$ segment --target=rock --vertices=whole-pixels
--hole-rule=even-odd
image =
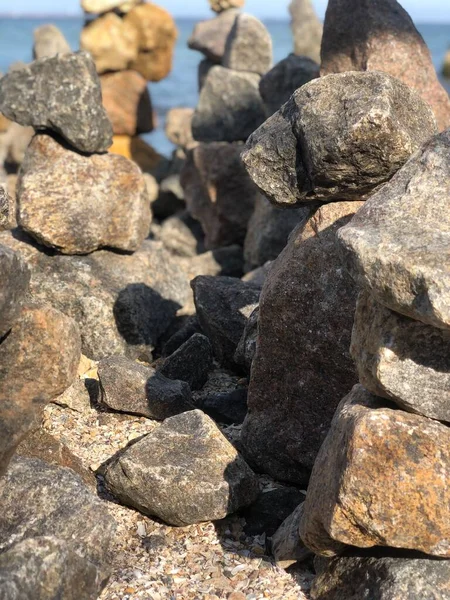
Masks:
[[[84,11],[88,13],[99,14],[115,10],[125,13],[135,6],[139,4],[143,0],[81,0],[81,6]]]
[[[113,143],[109,151],[110,153],[117,154],[134,161],[145,174],[153,174],[158,180],[157,174],[160,169],[165,166],[166,159],[151,146],[139,137],[123,136],[114,136]]]
[[[363,548],[382,546],[415,550],[438,557],[450,557],[450,524],[446,514],[450,499],[450,491],[447,484],[450,465],[450,429],[437,422],[392,408],[388,402],[372,395],[358,384],[338,407],[329,433],[316,460],[308,489],[300,531],[300,535],[306,545],[317,554],[331,556],[343,552],[346,544]]]
[[[289,6],[289,10],[292,18],[291,25],[294,38],[294,42],[295,54],[308,57],[316,62],[320,62],[323,27],[316,14],[311,0],[292,0]]]
[[[16,123],[11,123],[7,131],[4,135],[4,147],[5,157],[4,161],[8,166],[8,170],[15,172],[22,163],[24,159],[28,146],[35,133],[33,127],[23,127]]]
[[[159,184],[154,176],[144,172],[144,179],[146,184],[147,194],[151,205],[157,199],[159,192]]]
[[[442,421],[450,422],[450,331],[432,327],[405,317],[386,308],[373,299],[369,293],[361,292],[358,302],[352,339],[351,352],[358,369],[360,381],[368,390],[376,395],[393,400],[402,409]]]
[[[159,234],[159,238],[167,249],[175,255],[186,257],[194,257],[205,251],[203,242],[204,236],[200,223],[191,217],[188,211],[184,211],[166,219],[163,223]]]
[[[254,357],[255,357],[258,333],[259,307],[258,305],[253,311],[249,317],[245,326],[244,331],[236,349],[234,357],[234,362],[239,365],[245,368],[248,373],[250,373]]]
[[[201,92],[209,72],[216,64],[210,60],[206,58],[199,63],[198,68],[198,88],[199,92]]]
[[[222,424],[242,424],[247,414],[248,407],[247,404],[247,388],[239,388],[234,390],[207,394],[197,399],[195,405],[208,415],[215,421]]]
[[[167,138],[174,144],[183,148],[188,148],[194,144],[195,144],[192,134],[192,127],[191,125],[194,109],[190,108],[175,108],[168,111],[166,116],[165,131]]]
[[[102,89],[103,104],[113,127],[114,134],[134,136],[143,133],[151,132],[154,128],[152,103],[145,79],[135,71],[120,71],[122,72],[104,74],[100,78]]]
[[[208,59],[214,63],[220,64],[225,52],[226,41],[240,12],[239,10],[226,10],[214,18],[196,23],[193,32],[188,41],[188,48],[201,52]]]
[[[23,301],[29,288],[30,276],[29,270],[25,262],[21,259],[19,255],[11,250],[7,246],[0,245],[0,280],[2,283],[0,291],[0,340],[8,333],[19,317],[22,307]]]
[[[357,293],[356,285],[343,267],[337,251],[337,231],[350,220],[362,203],[337,203],[324,206],[294,231],[286,248],[272,265],[267,277],[260,300],[257,350],[253,361],[249,391],[249,412],[242,431],[243,453],[249,462],[278,480],[301,485],[306,485],[319,449],[326,436],[339,401],[358,380],[349,351]]]
[[[240,8],[244,6],[245,0],[209,0],[210,7],[214,12],[219,13],[225,12],[225,14],[231,9],[236,8]]]
[[[272,39],[269,32],[260,20],[253,16],[248,14],[238,15],[228,36],[226,42],[224,55],[222,61],[222,65],[227,68],[239,71],[250,72],[263,75],[272,67],[273,55]]]
[[[450,222],[450,213],[447,200],[450,190],[450,132],[445,132],[429,141],[419,152],[415,154],[394,178],[377,193],[373,195],[356,217],[339,234],[345,265],[359,282],[366,286],[377,301],[392,310],[435,327],[448,329],[450,325],[450,313],[448,256],[450,252],[448,233]]]
[[[206,252],[192,258],[180,258],[179,261],[186,274],[189,281],[200,275],[238,277],[242,276],[243,268],[243,261],[242,248],[237,245],[233,245]]]
[[[274,261],[269,261],[262,266],[254,270],[247,273],[242,277],[242,281],[247,282],[253,283],[258,286],[262,288],[264,284],[271,267]]]
[[[201,389],[208,379],[208,374],[213,366],[213,357],[212,348],[208,338],[199,334],[195,334],[178,349],[174,352],[171,356],[167,357],[159,371],[165,377],[172,380],[180,380],[188,383],[191,390],[196,390]]]
[[[201,334],[202,332],[200,325],[196,316],[190,316],[185,319],[183,325],[172,335],[170,337],[164,345],[162,351],[162,356],[165,357],[171,356],[176,351],[195,334]]]
[[[255,208],[252,216],[249,221],[244,246],[245,270],[250,271],[265,264],[266,262],[275,260],[285,247],[294,228],[309,217],[309,207],[289,210],[282,209],[272,206],[265,197],[258,195],[256,199]]]
[[[91,493],[79,477],[70,470],[49,465],[39,460],[19,457],[14,459],[6,475],[0,479],[0,494],[2,498],[2,509],[0,517],[0,595],[9,600],[21,600],[25,598],[52,600],[59,596],[69,600],[88,600],[98,597],[109,576],[109,553],[115,528],[115,523],[100,500]]]
[[[205,246],[209,249],[235,244],[242,244],[245,238],[248,223],[252,215],[256,202],[260,197],[258,190],[247,174],[241,162],[240,157],[242,146],[238,144],[219,143],[201,144],[189,151],[181,175],[181,183],[184,191],[186,204],[189,211],[194,218],[200,221],[205,235]]]
[[[98,381],[93,379],[76,379],[72,385],[59,396],[53,399],[52,402],[60,406],[82,414],[84,414],[90,410],[91,406],[91,400],[97,400],[98,396],[99,396]]]
[[[311,81],[296,91],[289,102],[250,137],[242,157],[250,176],[273,204],[288,207],[315,201],[324,202],[348,200],[358,200],[389,179],[436,131],[434,116],[428,105],[411,89],[391,76],[380,72],[333,74]]]
[[[215,66],[210,70],[202,88],[199,101],[192,122],[192,130],[194,139],[203,142],[225,141],[230,142],[244,140],[265,121],[265,111],[259,92],[259,86],[260,76],[254,73],[239,72],[219,66]]]
[[[370,0],[332,0],[328,4],[324,27],[321,74],[326,75],[332,73],[351,71],[383,71],[397,78],[416,91],[432,108],[437,120],[439,131],[444,130],[450,126],[450,100],[447,93],[438,81],[431,55],[422,37],[415,27],[409,15],[396,0],[381,0],[374,5]],[[404,69],[405,63],[414,64],[414,69]]]
[[[203,331],[212,344],[215,356],[220,363],[232,364],[235,351],[244,331],[248,319],[258,303],[261,291],[259,287],[230,277],[212,277],[204,276],[195,278],[191,283],[194,294],[194,300],[197,311],[197,316]]]
[[[271,537],[278,529],[283,522],[296,508],[304,500],[304,494],[295,488],[281,487],[274,489],[260,493],[256,502],[250,507],[241,512],[246,521],[244,528],[246,535],[251,536],[260,535],[265,533],[267,537]]]
[[[178,34],[175,23],[169,12],[152,3],[142,3],[131,9],[124,18],[124,22],[134,27],[138,34],[139,51],[136,59],[130,64],[130,68],[136,70],[148,81],[159,81],[165,78],[171,71],[174,48]]]
[[[439,600],[445,600],[450,591],[450,565],[448,561],[435,560],[420,556],[412,556],[395,553],[391,555],[370,557],[353,552],[348,556],[331,559],[325,559],[321,558],[315,561],[317,576],[313,583],[311,592],[313,600],[360,600],[370,591],[372,600],[414,600],[427,597]]]
[[[151,419],[162,420],[186,411],[193,409],[189,387],[185,382],[168,379],[154,369],[134,362],[124,357],[111,357],[100,362],[98,368],[102,402],[114,410],[146,417]]]
[[[171,525],[184,526],[205,521],[219,520],[243,507],[251,504],[258,496],[258,482],[256,477],[234,448],[226,439],[210,418],[198,410],[194,410],[168,419],[154,431],[116,455],[105,469],[105,479],[107,486],[113,495],[126,505],[131,506],[148,516],[156,516]]]
[[[19,225],[38,241],[65,254],[86,254],[102,247],[112,247],[127,251],[137,250],[149,233],[151,217],[145,182],[138,167],[124,157],[112,154],[84,156],[72,151],[47,134],[38,134],[33,140],[27,152],[18,185]]]
[[[105,152],[112,143],[112,128],[102,104],[100,83],[92,60],[87,53],[80,53],[60,55],[35,61],[21,70],[12,72],[0,79],[0,110],[7,118],[24,126],[31,126],[38,130],[48,128],[59,134],[79,151],[87,153]]]
[[[259,86],[260,93],[265,105],[269,117],[280,109],[290,98],[295,91],[310,81],[319,77],[319,65],[311,59],[305,56],[298,56],[294,54],[290,54],[289,56],[278,63],[262,77]]]
[[[444,64],[442,72],[444,77],[449,78],[450,78],[450,50],[448,50],[444,59]]]
[[[153,348],[175,318],[178,311],[191,296],[188,279],[161,243],[148,240],[132,255],[114,253],[106,250],[98,251],[88,256],[47,255],[32,245],[29,238],[19,231],[0,233],[0,242],[18,252],[32,269],[31,294],[37,300],[47,302],[73,318],[80,325],[83,352],[86,356],[97,360],[116,354],[125,354],[131,358],[151,362]]]
[[[297,506],[293,512],[289,514],[272,536],[271,545],[272,553],[278,566],[283,568],[287,568],[296,562],[300,562],[311,556],[311,552],[304,544],[299,535],[299,528],[304,509],[304,503],[299,504],[297,501]],[[303,501],[303,494],[302,497],[299,502]]]
[[[152,205],[152,210],[155,217],[163,220],[168,218],[182,210],[185,209],[184,192],[180,180],[180,175],[173,173],[160,182],[158,197]]]
[[[66,54],[72,52],[71,48],[63,34],[55,25],[47,24],[39,27],[34,30],[34,38],[33,57],[35,60],[41,58],[54,56],[58,54]]]

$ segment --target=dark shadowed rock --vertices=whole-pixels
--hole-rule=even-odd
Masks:
[[[292,19],[291,25],[294,39],[295,54],[309,57],[318,63],[320,60],[320,55],[323,27],[315,11],[311,0],[292,0],[289,6],[289,9]]]
[[[195,26],[192,34],[188,41],[188,48],[199,51],[203,54],[212,62],[220,64],[224,54],[226,42],[235,22],[236,18],[240,13],[238,10],[227,10],[212,19],[198,22]]]
[[[265,112],[262,100],[259,93],[259,86],[260,76],[254,73],[233,71],[220,66],[215,66],[209,71],[201,91],[199,101],[192,122],[192,130],[194,139],[203,142],[225,141],[229,142],[246,140],[252,132],[262,124],[265,118]]]
[[[390,75],[377,72],[343,73],[313,80],[297,90],[286,105],[250,137],[242,157],[250,176],[272,203],[285,206],[317,201],[358,200],[389,179],[436,131],[436,123],[430,107],[411,89]]]
[[[114,410],[131,414],[135,414],[157,420],[162,420],[193,408],[189,387],[185,382],[168,379],[154,369],[132,361],[124,357],[111,357],[100,362],[98,368],[102,402]]]
[[[433,109],[440,132],[450,126],[450,99],[438,80],[430,52],[409,15],[396,0],[379,0],[375,3],[370,0],[330,0],[326,13],[322,46],[321,75],[347,71],[382,71],[388,73],[402,81],[417,92]],[[405,68],[405,64],[413,64],[415,68]]]
[[[298,561],[302,561],[313,554],[304,544],[300,537],[299,530],[300,522],[302,518],[304,508],[304,504],[302,501],[282,523],[272,537],[271,544],[272,553],[278,565],[284,568],[287,568],[294,563]],[[304,499],[303,493],[300,502]]]
[[[31,126],[37,129],[50,129],[59,134],[79,151],[89,153],[106,151],[112,144],[112,128],[102,104],[100,82],[91,57],[86,53],[74,53],[37,60],[20,70],[9,73],[0,80],[0,111],[9,119],[25,126]]]
[[[228,36],[226,42],[224,55],[222,61],[222,65],[227,68],[239,71],[256,73],[262,75],[271,68],[273,57],[272,40],[269,32],[260,20],[253,16],[248,14],[238,15]]]
[[[221,519],[254,501],[258,494],[258,482],[256,477],[234,448],[226,439],[211,419],[197,409],[168,419],[154,431],[116,455],[105,468],[105,480],[110,491],[124,504],[132,506],[145,514],[158,517],[170,525],[183,526],[199,522]]]
[[[259,306],[253,310],[246,323],[244,331],[236,349],[234,357],[235,363],[245,368],[248,373],[250,373],[253,360],[255,356],[256,350],[258,331]]]
[[[234,390],[221,392],[203,394],[197,399],[196,404],[199,408],[217,422],[223,424],[241,424],[244,420],[246,416],[248,408],[247,403],[247,397],[248,393],[246,388],[239,388]]]
[[[250,536],[259,535],[265,533],[267,537],[271,537],[277,530],[283,522],[296,508],[304,499],[304,494],[295,488],[281,487],[260,493],[255,503],[250,507],[241,512],[246,521],[244,528],[245,533]]]
[[[165,377],[172,380],[179,380],[188,383],[191,390],[196,390],[201,389],[207,380],[209,371],[213,368],[213,356],[211,344],[208,338],[199,334],[194,334],[178,349],[171,355],[167,357],[159,371]]]
[[[2,283],[0,291],[0,338],[2,338],[11,328],[19,316],[24,298],[29,288],[30,277],[30,273],[26,264],[20,257],[20,255],[14,252],[6,246],[0,245],[0,280]]]
[[[164,345],[162,353],[164,357],[168,357],[178,350],[182,345],[190,339],[193,335],[202,333],[200,325],[196,316],[190,316],[180,329],[170,337]]]
[[[47,24],[39,27],[34,30],[34,37],[33,58],[38,59],[55,56],[57,54],[64,54],[71,53],[72,51],[67,41],[62,33],[55,25]]]
[[[259,313],[257,352],[253,361],[249,393],[249,413],[243,427],[242,440],[245,457],[260,470],[280,480],[301,484],[306,483],[320,447],[326,436],[336,408],[340,400],[357,381],[356,371],[349,351],[357,293],[356,285],[343,267],[337,251],[336,231],[350,220],[362,203],[337,203],[323,206],[306,224],[300,226],[294,231],[286,248],[272,265],[262,292]]]

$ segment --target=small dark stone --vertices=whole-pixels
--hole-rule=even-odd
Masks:
[[[195,334],[170,356],[165,361],[159,372],[169,379],[183,381],[189,384],[191,390],[196,390],[201,389],[207,380],[209,371],[213,368],[213,356],[211,344],[208,338],[200,334]]]
[[[247,395],[248,391],[245,387],[228,392],[218,393],[207,396],[197,401],[198,407],[216,421],[223,424],[242,424],[247,414]]]
[[[163,347],[162,356],[167,357],[173,354],[177,350],[196,333],[202,333],[202,330],[196,315],[188,319],[179,330],[170,337]]]

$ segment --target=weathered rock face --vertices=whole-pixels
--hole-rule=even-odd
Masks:
[[[188,41],[188,47],[198,51],[205,55],[211,62],[220,64],[225,52],[226,41],[240,12],[237,10],[226,10],[216,17],[212,19],[198,22],[195,26],[192,34]]]
[[[370,590],[372,600],[414,600],[428,597],[444,600],[450,594],[450,561],[433,560],[422,557],[401,556],[395,553],[391,556],[375,557],[353,555],[331,559],[316,559],[315,564],[317,575],[311,591],[313,600],[360,600]]]
[[[315,12],[311,0],[292,0],[289,9],[292,19],[291,27],[293,32],[295,53],[302,56],[306,56],[317,62],[320,62],[320,56],[323,27]]]
[[[374,3],[369,0],[331,0],[328,5],[325,21],[322,48],[321,75],[347,71],[384,71],[399,79],[413,89],[432,107],[440,132],[450,126],[450,100],[447,93],[439,83],[430,53],[422,37],[415,27],[409,15],[396,0],[382,0]],[[404,66],[408,64],[414,64],[413,70]]]
[[[102,104],[100,84],[91,56],[83,52],[40,59],[21,69],[12,72],[0,79],[0,111],[9,119],[25,126],[31,126],[38,130],[48,128],[59,134],[79,151],[89,153],[106,151],[112,142],[112,128]]]
[[[103,104],[113,127],[114,134],[134,136],[143,133],[150,132],[154,129],[152,104],[146,81],[139,73],[130,70],[102,75],[101,80]]]
[[[238,144],[218,143],[200,144],[189,152],[181,176],[181,183],[184,190],[187,207],[192,216],[199,220],[205,234],[205,245],[208,249],[221,247],[236,243],[240,244],[244,242],[248,223],[253,213],[256,201],[260,198],[259,192],[247,174],[240,160],[242,145]]]
[[[211,343],[207,337],[199,334],[194,334],[171,355],[165,361],[159,371],[165,377],[174,380],[180,380],[188,383],[191,390],[196,390],[201,389],[208,379],[208,373],[213,369],[213,355]]]
[[[260,82],[259,87],[268,115],[270,116],[280,109],[290,98],[295,91],[310,81],[319,77],[319,65],[314,61],[307,57],[290,54],[287,58],[279,62],[268,72],[263,76]]]
[[[121,12],[125,13],[135,6],[139,4],[142,0],[81,0],[81,6],[84,11],[88,13],[99,14],[117,9]]]
[[[343,73],[313,80],[296,91],[289,102],[250,137],[242,157],[251,177],[269,199],[277,205],[287,206],[317,201],[357,200],[391,178],[394,174],[436,131],[435,119],[431,110],[420,97],[403,83],[384,73],[367,72],[363,73]]]
[[[237,72],[216,65],[209,71],[200,94],[200,99],[193,117],[192,126],[194,140],[205,142],[224,141],[230,142],[246,140],[250,134],[262,124],[265,118],[265,111],[259,92],[259,86],[260,76],[253,73]]]
[[[54,56],[57,54],[62,54],[71,53],[72,51],[67,41],[61,31],[55,25],[48,24],[36,28],[34,32],[34,36],[33,59],[39,59]]]
[[[261,21],[253,16],[248,14],[238,15],[228,36],[226,42],[224,55],[222,61],[222,65],[227,68],[239,71],[256,73],[262,75],[268,71],[272,66],[273,56],[272,39],[268,31]]]
[[[258,485],[256,477],[234,448],[226,439],[211,419],[197,410],[170,418],[150,434],[118,454],[106,468],[105,479],[109,490],[123,503],[134,507],[145,514],[158,517],[170,525],[183,526],[204,521],[221,519],[242,507],[250,505],[258,496]]]
[[[450,557],[450,523],[448,519],[450,492],[448,485],[450,462],[450,428],[424,417],[392,409],[386,401],[376,398],[358,384],[339,406],[328,435],[316,460],[309,486],[299,533],[306,545],[317,554],[332,556],[342,551],[346,544],[363,548],[382,546],[415,550],[438,557]]]
[[[135,414],[157,420],[163,420],[183,412],[193,409],[189,387],[185,382],[168,379],[153,369],[129,360],[124,357],[111,357],[100,362],[98,369],[101,391],[102,402],[114,410],[131,414]]]
[[[358,369],[360,381],[368,390],[375,394],[392,400],[403,409],[450,423],[450,331],[432,327],[405,317],[386,308],[373,299],[369,293],[361,292],[358,302],[352,339],[351,352]]]
[[[190,108],[175,108],[168,111],[166,117],[165,132],[168,139],[174,144],[183,148],[187,148],[195,144],[195,142],[192,136],[192,126],[191,124],[194,112],[194,109]]]
[[[450,328],[449,267],[450,245],[448,234],[450,223],[450,212],[447,207],[450,190],[450,132],[445,132],[429,141],[403,168],[392,180],[373,196],[355,218],[339,235],[346,265],[352,274],[369,289],[376,300],[390,309],[433,326],[446,329]]]
[[[336,231],[350,220],[362,203],[337,203],[324,206],[305,224],[298,227],[293,233],[286,248],[272,265],[261,295],[257,351],[253,361],[249,393],[249,414],[244,424],[242,439],[245,457],[260,470],[282,480],[300,484],[306,483],[320,447],[326,436],[336,408],[340,400],[358,380],[349,351],[357,293],[356,286],[341,264],[337,251]]]
[[[85,254],[102,247],[112,247],[128,251],[136,251],[149,233],[151,218],[150,205],[143,176],[137,165],[122,156],[111,154],[85,156],[72,151],[47,134],[37,134],[31,143],[24,161],[18,185],[19,225],[40,242],[65,254]]]
[[[209,3],[212,10],[217,13],[221,13],[224,11],[229,11],[230,9],[243,7],[245,3],[245,0],[209,0]]]
[[[115,523],[102,504],[71,470],[51,466],[37,459],[14,458],[6,475],[0,479],[0,492],[2,499],[2,509],[0,519],[0,596],[13,600],[28,598],[51,600],[59,596],[72,600],[89,600],[98,597],[109,576],[108,554],[115,528]]]
[[[137,58],[130,64],[130,68],[136,70],[148,81],[159,81],[167,76],[172,68],[172,61],[174,48],[178,33],[175,23],[169,12],[152,3],[142,3],[131,9],[124,18],[124,22],[134,27],[138,33],[139,50]]]
[[[83,28],[80,38],[80,47],[91,54],[95,64],[98,73],[104,73],[110,71],[118,71],[129,68],[130,64],[137,59],[139,42],[136,29],[115,13],[108,13],[91,22]]]
[[[232,363],[235,352],[243,333],[248,319],[258,303],[261,291],[259,287],[234,278],[226,277],[212,277],[204,276],[195,278],[191,283],[194,293],[194,300],[197,311],[197,316],[203,331],[210,341],[213,347],[214,353],[220,363]]]
[[[2,284],[0,292],[0,340],[9,331],[19,316],[21,311],[23,300],[29,288],[30,274],[29,270],[25,262],[15,253],[5,246],[0,245],[0,280]]]

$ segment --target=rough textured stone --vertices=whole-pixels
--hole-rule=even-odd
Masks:
[[[9,600],[21,600],[27,598],[51,600],[59,596],[69,600],[89,600],[98,597],[109,576],[108,555],[115,527],[115,523],[100,500],[89,491],[78,476],[69,470],[49,465],[39,460],[19,457],[13,460],[7,473],[0,481],[0,494],[2,498],[2,509],[0,517],[0,596]]]
[[[217,13],[227,12],[231,9],[236,8],[241,8],[245,5],[245,0],[209,0],[209,3],[212,10]]]
[[[229,277],[212,277],[205,276],[194,279],[191,283],[198,319],[203,330],[210,340],[216,357],[221,363],[232,363],[235,351],[244,331],[248,319],[258,303],[261,290],[257,286]]]
[[[259,307],[258,305],[252,312],[247,321],[244,331],[236,349],[234,360],[236,364],[244,367],[249,374],[255,356],[258,334]]]
[[[268,72],[263,76],[260,82],[259,88],[269,117],[280,109],[290,98],[295,91],[310,81],[319,77],[319,65],[314,61],[308,57],[292,54],[278,63]]]
[[[250,507],[242,512],[242,515],[245,519],[244,531],[248,536],[260,535],[265,533],[267,537],[272,537],[282,523],[295,509],[304,498],[304,494],[295,488],[284,487],[280,487],[272,490],[262,492],[255,503]]]
[[[220,64],[225,52],[226,41],[240,12],[237,10],[228,10],[223,12],[218,16],[212,19],[201,21],[196,24],[192,33],[188,41],[188,47],[198,51],[205,55],[211,62]]]
[[[395,173],[436,131],[435,119],[431,110],[417,94],[400,81],[385,73],[368,72],[364,73],[343,73],[313,80],[296,91],[289,102],[250,137],[242,158],[252,178],[269,200],[282,207],[316,201],[357,200],[391,178]]]
[[[365,291],[361,293],[358,301],[352,340],[351,352],[358,369],[360,381],[368,390],[375,394],[392,400],[404,410],[421,414],[434,419],[450,422],[450,332],[423,324],[398,314],[381,305],[372,298],[370,294]]]
[[[192,127],[191,125],[194,109],[190,108],[175,108],[168,111],[166,115],[165,132],[168,139],[174,144],[183,148],[187,148],[195,144],[192,134]]]
[[[285,568],[298,561],[302,561],[309,557],[312,553],[304,544],[299,535],[299,527],[303,514],[304,504],[302,501],[295,509],[282,523],[272,537],[271,544],[272,553],[278,565]]]
[[[359,556],[353,553],[348,556],[331,559],[316,559],[315,564],[317,575],[312,587],[311,596],[313,600],[360,600],[370,595],[371,600],[416,600],[420,598],[434,600],[445,600],[450,595],[450,561],[428,559],[422,556],[411,556],[394,553],[390,556]]]
[[[306,56],[317,62],[320,62],[321,45],[323,29],[322,24],[318,18],[315,11],[311,0],[292,0],[289,9],[292,20],[291,25],[294,38],[294,46],[296,55]]]
[[[240,160],[242,145],[216,142],[209,144],[201,144],[189,151],[181,175],[181,183],[184,190],[187,207],[192,216],[200,221],[205,235],[205,245],[208,249],[221,247],[237,243],[242,244],[246,234],[248,223],[252,215],[256,202],[260,195],[256,187],[247,174]]]
[[[408,162],[394,178],[377,193],[373,195],[361,211],[339,234],[346,266],[357,280],[369,289],[377,301],[395,311],[435,327],[450,329],[450,242],[448,234],[450,223],[450,211],[448,205],[450,189],[450,130],[432,139],[416,154]]]
[[[253,73],[238,72],[219,66],[215,66],[209,71],[200,94],[200,98],[192,122],[193,136],[195,140],[204,142],[225,141],[230,142],[244,140],[263,123],[265,116],[264,107],[259,92],[259,86],[260,76]]]
[[[159,371],[164,376],[172,380],[180,380],[188,383],[191,390],[196,390],[201,389],[207,380],[209,371],[213,368],[213,356],[211,344],[208,338],[199,334],[195,334],[178,349],[174,352],[171,356],[167,357]]]
[[[317,554],[332,556],[343,551],[346,544],[363,548],[383,546],[413,550],[440,557],[450,557],[450,522],[448,518],[448,508],[450,501],[450,490],[448,483],[450,464],[450,429],[440,423],[390,407],[389,403],[372,395],[358,384],[338,407],[329,433],[316,460],[308,489],[300,531],[304,543]]]
[[[332,73],[348,71],[384,71],[399,79],[417,92],[433,109],[440,132],[450,126],[450,100],[447,93],[439,83],[430,53],[422,37],[415,27],[409,15],[396,0],[379,0],[375,3],[370,0],[330,0],[326,13],[322,49],[322,59],[321,74],[326,75]],[[406,67],[413,64],[414,68]]]
[[[263,75],[272,67],[273,55],[272,40],[269,32],[260,20],[253,16],[248,14],[238,15],[228,36],[226,42],[224,55],[222,61],[222,65],[227,68],[239,71],[251,72]]]
[[[162,356],[167,357],[171,355],[175,352],[196,333],[202,334],[200,325],[196,316],[195,315],[187,317],[181,327],[174,333],[173,333],[165,343],[162,350]]]
[[[81,0],[81,6],[84,11],[88,13],[99,14],[117,9],[121,12],[125,13],[135,6],[139,4],[143,0]]]
[[[253,361],[249,393],[249,414],[244,424],[242,439],[245,457],[260,470],[280,480],[301,484],[307,482],[321,444],[325,438],[339,401],[357,381],[356,371],[349,351],[357,293],[356,285],[344,269],[338,254],[336,232],[349,221],[362,203],[337,203],[324,206],[306,222],[294,231],[286,248],[272,265],[261,295],[257,351]]]
[[[40,59],[20,70],[12,72],[0,79],[0,110],[7,118],[24,126],[31,126],[38,130],[48,128],[59,134],[78,150],[89,153],[106,151],[112,142],[112,127],[102,105],[100,83],[91,57],[86,53],[81,52]]]
[[[145,182],[140,169],[133,163],[122,156],[111,154],[85,156],[72,151],[47,134],[37,134],[32,141],[23,164],[18,184],[19,225],[38,241],[65,254],[85,254],[102,247],[112,247],[127,251],[137,250],[148,235],[150,227],[151,215]]]
[[[124,504],[133,506],[145,514],[158,517],[171,525],[184,526],[204,521],[218,520],[253,502],[258,494],[258,483],[256,477],[234,448],[226,439],[211,419],[200,411],[195,410],[168,419],[153,432],[115,456],[106,469],[105,478],[108,488]]]
[[[193,409],[189,387],[185,382],[168,379],[154,369],[132,361],[124,357],[111,357],[100,362],[98,369],[101,391],[102,402],[112,409],[130,414],[135,414],[157,420],[162,420],[186,411]]]
[[[55,25],[47,24],[39,27],[34,30],[34,37],[33,58],[36,59],[53,56],[57,54],[64,54],[71,53],[72,51],[67,41],[62,33]]]
[[[2,283],[0,291],[0,340],[9,331],[19,316],[21,311],[23,301],[29,287],[30,277],[30,272],[25,262],[21,259],[19,255],[5,246],[0,245],[0,280]]]

